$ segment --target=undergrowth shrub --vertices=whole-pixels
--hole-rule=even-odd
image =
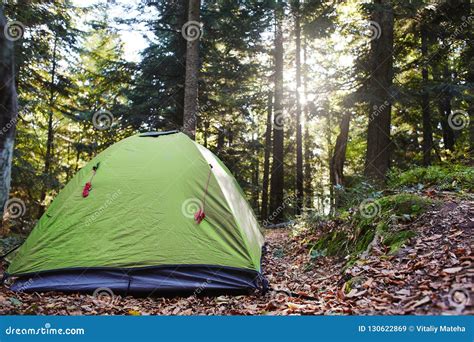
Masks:
[[[440,190],[446,190],[457,191],[462,190],[470,192],[474,192],[474,167],[456,164],[451,164],[449,165],[438,165],[427,167],[416,167],[407,171],[402,172],[397,170],[392,171],[389,175],[388,184],[392,188],[415,187],[421,188],[434,187]]]
[[[312,258],[316,258],[320,256],[349,256],[349,262],[365,251],[366,251],[376,235],[380,238],[380,243],[387,247],[389,253],[394,253],[416,234],[405,224],[412,221],[418,217],[436,202],[432,200],[415,194],[397,194],[395,195],[384,196],[374,200],[373,204],[376,209],[373,215],[364,215],[363,210],[358,210],[348,217],[344,225],[335,228],[328,232],[322,234],[317,241],[313,242],[310,247],[310,254]]]

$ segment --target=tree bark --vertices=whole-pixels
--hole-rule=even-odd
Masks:
[[[218,154],[221,151],[225,144],[225,130],[223,127],[219,127],[218,129],[217,136],[217,141],[216,148]]]
[[[187,39],[186,64],[186,71],[184,97],[183,129],[183,132],[187,134],[191,139],[195,139],[197,117],[198,111],[198,89],[199,67],[199,37],[196,39]],[[200,0],[189,0],[188,17],[188,22],[199,22],[200,18]]]
[[[454,133],[448,122],[448,118],[451,112],[451,102],[452,96],[449,90],[449,86],[451,82],[451,76],[448,65],[445,65],[443,75],[444,91],[443,89],[441,97],[438,103],[439,113],[440,117],[440,121],[443,135],[443,139],[444,147],[450,151],[454,151],[455,141]]]
[[[15,86],[14,51],[13,43],[5,38],[4,29],[7,22],[3,12],[3,9],[0,5],[0,211],[3,218],[4,212],[4,208],[8,200],[9,196],[11,180],[11,172],[14,142],[18,112],[17,95]]]
[[[205,120],[204,123],[203,140],[204,138],[203,145],[204,147],[208,148],[208,139],[210,124],[208,120]]]
[[[368,131],[367,136],[367,148],[365,168],[365,176],[379,184],[385,182],[386,174],[389,168],[390,164],[391,141],[390,137],[391,123],[391,95],[389,92],[392,86],[393,68],[393,33],[394,21],[393,8],[390,0],[375,0],[376,8],[372,13],[371,20],[379,24],[381,29],[380,38],[371,40],[371,76],[369,86],[373,98],[370,102],[370,111],[376,108],[369,117]]]
[[[177,56],[176,56],[179,63],[179,85],[177,97],[176,110],[176,114],[177,122],[181,122],[184,117],[184,103],[185,93],[186,71],[186,64],[187,42],[180,34],[177,38],[178,45],[176,50]],[[179,0],[177,4],[178,26],[179,31],[188,20],[188,0]]]
[[[469,150],[471,153],[471,157],[474,153],[474,58],[470,58],[467,63],[467,71],[468,69],[466,80],[470,87],[468,91],[470,98],[468,101],[468,105],[469,125]],[[473,25],[471,21],[469,28],[467,37],[468,39],[468,45],[467,43],[469,57],[474,55],[474,40]],[[474,12],[473,6],[470,6],[470,15],[473,16]]]
[[[326,133],[327,155],[327,164],[329,167],[329,178],[331,178],[331,170],[330,168],[331,164],[331,160],[334,153],[332,142],[332,113],[329,107],[329,102],[325,100],[324,109],[326,116],[326,125],[325,129]],[[334,192],[334,188],[331,183],[331,179],[329,179],[330,184],[328,184],[329,188],[329,213],[331,216],[334,212],[335,207],[334,205],[335,201]],[[324,207],[324,200],[323,205]]]
[[[273,145],[273,155],[271,179],[270,200],[270,215],[273,222],[281,222],[284,215],[284,128],[283,105],[283,53],[284,55],[282,25],[284,13],[283,4],[278,1],[275,11],[276,24],[275,31],[275,83],[274,106]]]
[[[351,117],[351,113],[347,111],[343,116],[340,123],[340,131],[338,137],[337,137],[333,155],[331,159],[330,168],[330,173],[331,183],[333,187],[344,184],[344,180],[343,171],[344,165],[346,158],[346,153],[349,134],[350,121]],[[336,207],[337,205],[337,199],[336,201]]]
[[[253,194],[252,199],[252,207],[255,208],[256,214],[259,215],[259,180],[260,174],[258,150],[255,150],[255,155],[254,153],[255,158],[253,158],[253,169],[254,169],[252,182],[253,187],[252,194]],[[256,141],[258,138],[257,139],[253,139],[254,143],[253,146],[256,146]]]
[[[306,70],[307,66],[307,49],[306,38],[304,41],[305,43],[303,49],[304,66],[303,81],[304,96],[306,101],[304,105],[305,128],[304,139],[304,180],[305,202],[305,207],[312,208],[313,206],[312,176],[311,145],[310,141],[309,126],[310,116],[309,118],[308,98],[308,94],[307,87],[308,79],[307,75],[308,71]]]
[[[296,199],[297,201],[296,214],[300,214],[303,206],[304,186],[303,163],[302,129],[301,122],[301,105],[300,100],[301,80],[301,37],[300,14],[300,4],[299,0],[296,0],[294,5],[295,27],[295,46],[296,86],[295,92],[296,96]]]
[[[53,120],[54,116],[53,114],[55,89],[55,82],[57,61],[56,61],[58,37],[56,35],[55,38],[53,48],[53,54],[51,74],[50,88],[48,121],[47,132],[47,138],[45,158],[43,172],[43,177],[44,181],[43,186],[41,191],[40,200],[39,217],[41,217],[45,211],[46,208],[44,203],[49,185],[48,181],[49,177],[53,153],[54,134],[53,127]]]
[[[266,124],[265,140],[264,157],[262,188],[261,215],[261,220],[266,220],[268,217],[268,194],[269,182],[270,160],[270,156],[272,141],[272,110],[273,102],[272,95],[270,92],[268,95],[268,102]]]
[[[421,103],[422,108],[423,126],[423,141],[422,145],[423,155],[423,165],[427,166],[431,164],[431,151],[433,147],[432,126],[431,121],[430,98],[429,100],[428,85],[429,79],[427,62],[428,58],[428,42],[427,31],[426,27],[423,23],[420,31],[421,39],[422,69],[422,75],[423,85]]]

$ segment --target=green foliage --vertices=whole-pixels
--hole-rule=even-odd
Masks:
[[[324,235],[313,244],[310,250],[310,255],[314,258],[318,256],[329,256],[340,255],[348,250],[349,239],[347,233],[343,231],[334,231]]]
[[[385,246],[389,247],[389,251],[390,253],[394,253],[404,245],[408,240],[416,235],[415,232],[408,230],[401,230],[403,231],[393,232],[388,231],[384,236],[383,243]]]
[[[25,25],[27,34],[14,45],[20,110],[13,163],[11,195],[23,199],[28,207],[27,218],[31,223],[62,187],[87,161],[106,147],[138,130],[174,129],[182,127],[186,44],[180,30],[187,19],[185,1],[157,1],[123,5],[116,2],[77,7],[73,1],[54,2],[33,1],[26,6],[12,0],[4,5],[8,20],[18,20]],[[303,144],[309,151],[305,157],[305,205],[311,209],[303,220],[309,226],[319,226],[327,213],[328,173],[339,123],[343,113],[350,111],[352,115],[344,169],[344,185],[334,190],[338,216],[345,222],[351,222],[360,229],[347,235],[361,242],[343,248],[362,250],[373,234],[365,228],[379,225],[378,221],[407,221],[425,207],[413,202],[406,214],[378,190],[362,177],[365,165],[368,117],[378,111],[368,105],[374,95],[367,83],[374,69],[364,25],[374,7],[348,2],[335,3],[311,1],[301,3],[301,51],[303,84],[300,99],[303,104],[305,136]],[[274,1],[226,1],[202,1],[201,12],[203,34],[199,40],[201,62],[197,140],[220,157],[236,177],[257,213],[261,202],[268,95],[274,91]],[[409,2],[393,2],[396,17],[394,36],[394,78],[391,119],[392,160],[395,167],[406,169],[422,162],[421,144],[423,136],[421,95],[428,94],[433,132],[433,158],[458,162],[472,159],[470,127],[454,132],[455,150],[450,151],[445,145],[439,103],[449,101],[452,110],[470,111],[473,101],[473,54],[472,33],[465,21],[469,3],[428,5],[421,1]],[[285,158],[285,198],[295,195],[295,114],[296,106],[294,18],[296,7],[285,4],[284,83]],[[405,172],[392,171],[388,184],[396,189],[436,187],[441,190],[474,191],[474,172],[472,167],[450,164],[426,168],[416,167]],[[148,46],[141,52],[141,59],[137,64],[125,61],[122,37],[117,27],[127,25],[148,37]],[[375,219],[360,217],[351,210],[368,197],[381,200],[381,215]],[[112,130],[98,131],[91,124],[92,114],[104,109],[113,113],[115,122]],[[423,80],[420,29],[423,25],[428,27],[428,83]],[[45,172],[45,155],[49,115],[53,118],[54,137],[51,165]],[[291,220],[296,210],[293,201],[285,207],[284,219]],[[125,14],[115,22],[107,16],[116,10]],[[132,9],[144,15],[132,19],[124,17]],[[53,59],[57,62],[56,75],[51,83]]]
[[[356,276],[354,277],[353,277],[346,282],[344,286],[344,291],[346,294],[350,292],[353,289],[351,288],[359,287],[365,281],[364,277],[360,276]]]
[[[335,188],[335,196],[337,196],[338,202],[339,211],[342,213],[348,209],[356,206],[360,203],[367,198],[377,198],[382,196],[382,192],[376,189],[371,183],[367,181],[362,177],[351,176],[346,179],[346,186],[344,187]]]
[[[440,190],[462,190],[472,192],[474,191],[474,168],[470,166],[452,164],[450,165],[439,165],[427,167],[416,167],[404,172],[394,171],[390,174],[389,181],[390,186],[395,188],[408,187],[417,187],[419,188],[434,187]]]
[[[404,193],[391,195],[379,198],[377,201],[381,208],[379,216],[374,218],[375,221],[390,219],[402,219],[407,217],[411,218],[415,218],[429,207],[433,202],[431,199],[414,194]]]
[[[331,231],[322,235],[317,241],[313,243],[310,249],[310,254],[312,258],[328,255],[329,256],[345,256],[350,255],[349,262],[368,249],[369,246],[377,235],[380,239],[380,243],[387,247],[390,253],[394,253],[409,239],[416,234],[405,226],[399,231],[398,224],[412,221],[429,208],[434,202],[430,199],[413,194],[397,194],[395,195],[383,196],[373,202],[376,209],[373,215],[366,215],[361,208],[344,222],[345,224],[335,228]]]

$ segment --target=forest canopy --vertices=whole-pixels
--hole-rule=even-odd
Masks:
[[[193,132],[196,141],[213,151],[236,177],[261,221],[268,224],[291,220],[296,214],[331,215],[352,205],[394,181],[399,173],[420,166],[471,167],[474,138],[474,114],[473,15],[470,0],[432,1],[348,1],[202,0],[198,5],[197,21],[188,22],[192,1],[62,1],[6,0],[0,12],[8,20],[3,25],[14,50],[15,85],[18,95],[18,116],[10,126],[16,126],[10,197],[21,199],[25,213],[20,217],[21,234],[30,230],[58,192],[89,160],[114,143],[138,132],[176,129]],[[186,77],[194,68],[196,78]]]

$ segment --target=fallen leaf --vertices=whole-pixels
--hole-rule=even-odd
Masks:
[[[300,305],[290,302],[287,303],[288,308],[292,311],[300,310],[300,309],[304,308],[304,305]]]
[[[395,293],[402,295],[410,296],[411,292],[410,290],[406,289],[402,289],[398,291]]]
[[[347,298],[351,298],[358,297],[366,293],[368,291],[366,290],[359,291],[356,289],[352,289],[346,296]]]
[[[436,234],[432,236],[425,239],[425,241],[433,241],[438,239],[442,237],[442,235],[440,234]]]
[[[443,269],[443,272],[450,274],[452,274],[457,273],[463,269],[462,267],[452,267],[454,268],[449,268]]]

